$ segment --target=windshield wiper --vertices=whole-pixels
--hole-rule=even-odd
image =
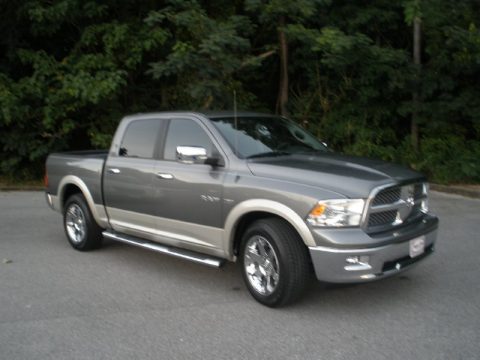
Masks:
[[[260,153],[248,156],[247,159],[257,158],[266,157],[273,157],[286,155],[290,155],[291,153],[283,151],[270,151],[268,152]]]

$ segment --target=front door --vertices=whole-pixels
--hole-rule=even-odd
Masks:
[[[155,168],[155,174],[152,185],[156,199],[157,231],[165,236],[175,239],[177,245],[195,250],[223,254],[222,238],[223,230],[221,219],[223,196],[223,184],[225,172],[225,167],[215,167],[203,164],[186,164],[178,162],[176,158],[176,146],[199,146],[205,148],[208,156],[218,153],[217,147],[203,124],[195,119],[174,118],[170,120],[165,140],[164,148],[161,152],[161,160],[157,161]]]

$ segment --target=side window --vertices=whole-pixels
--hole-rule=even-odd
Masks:
[[[137,120],[130,123],[126,130],[120,147],[120,151],[119,155],[122,156],[146,158],[153,158],[156,143],[161,123],[161,121],[153,119],[151,120]]]
[[[185,119],[172,119],[169,126],[165,142],[164,159],[169,160],[176,160],[176,150],[177,146],[199,146],[205,148],[208,156],[211,156],[214,146],[211,140],[202,127],[193,120]]]

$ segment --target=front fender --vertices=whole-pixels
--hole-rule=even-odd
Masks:
[[[246,214],[259,211],[273,214],[282,218],[292,225],[293,227],[299,234],[306,246],[317,246],[311,233],[304,220],[295,211],[283,204],[275,201],[264,199],[250,199],[237,204],[230,212],[227,217],[225,223],[225,228],[223,242],[225,245],[224,251],[230,258],[234,258],[234,247],[235,233],[240,220]]]

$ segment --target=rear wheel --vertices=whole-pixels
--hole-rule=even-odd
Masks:
[[[94,220],[89,208],[83,195],[79,194],[74,194],[67,199],[64,208],[64,227],[67,238],[72,247],[81,251],[88,251],[100,247],[102,240],[102,230]]]
[[[275,218],[268,218],[256,221],[248,228],[242,238],[240,257],[243,277],[249,291],[255,299],[266,306],[275,307],[289,304],[298,299],[302,294],[308,284],[310,276],[310,263],[307,250],[297,232],[284,220]]]

